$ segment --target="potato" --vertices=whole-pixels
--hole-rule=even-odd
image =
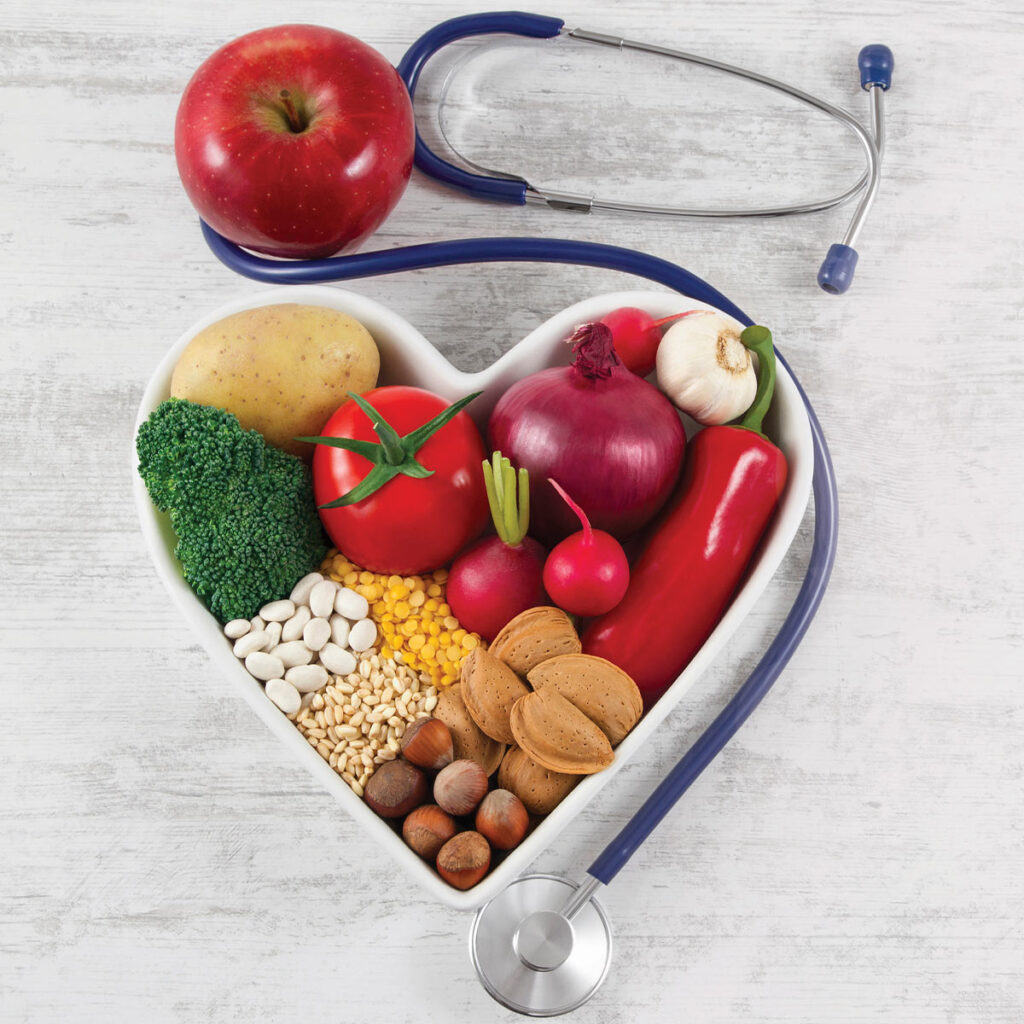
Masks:
[[[186,347],[172,374],[171,395],[224,409],[234,414],[244,427],[258,430],[269,443],[310,461],[315,445],[293,441],[293,437],[318,435],[329,417],[348,397],[348,392],[363,393],[376,386],[380,362],[378,349],[368,330],[351,316],[323,307],[286,303],[255,308],[224,318],[199,333]]]

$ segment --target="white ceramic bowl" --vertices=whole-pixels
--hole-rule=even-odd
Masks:
[[[633,756],[720,651],[759,597],[786,553],[802,520],[810,492],[813,463],[810,429],[803,404],[788,372],[780,365],[771,419],[771,432],[786,454],[791,471],[778,515],[774,518],[744,585],[709,639],[677,680],[620,745],[610,768],[584,779],[542,823],[481,882],[465,893],[450,887],[403,843],[400,836],[364,804],[306,741],[292,723],[266,698],[261,686],[235,658],[220,626],[183,580],[173,552],[176,543],[167,517],[155,509],[137,472],[134,444],[131,451],[135,497],[144,537],[160,578],[220,671],[301,764],[326,788],[375,841],[432,895],[452,908],[470,910],[483,904],[519,875],[597,794],[623,764]],[[329,286],[297,286],[248,296],[211,312],[187,330],[164,357],[147,386],[138,411],[137,426],[168,395],[173,368],[185,346],[200,330],[237,311],[275,303],[294,302],[321,305],[348,313],[367,326],[379,346],[382,359],[381,382],[414,384],[453,400],[478,389],[485,393],[468,408],[482,424],[502,392],[515,381],[546,366],[568,362],[570,353],[563,341],[576,324],[598,319],[620,305],[638,306],[659,317],[703,305],[667,292],[622,292],[592,297],[556,314],[485,370],[471,375],[454,368],[419,331],[393,312],[363,296]]]

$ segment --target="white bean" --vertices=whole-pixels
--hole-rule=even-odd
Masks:
[[[339,614],[331,615],[330,621],[331,631],[331,641],[340,647],[347,647],[350,628],[349,621]]]
[[[298,581],[293,588],[289,596],[291,601],[296,605],[307,605],[310,593],[313,587],[325,579],[320,572],[311,572]]]
[[[349,588],[340,588],[337,592],[334,602],[334,608],[341,615],[350,620],[357,620],[365,618],[368,614],[369,606],[366,598]]]
[[[249,620],[243,619],[235,619],[228,622],[224,627],[224,633],[229,639],[236,640],[240,638],[250,631],[251,627]]]
[[[338,588],[336,583],[331,580],[323,580],[313,586],[309,595],[309,606],[313,616],[325,618],[329,616],[334,609],[335,595]]]
[[[298,607],[294,615],[283,624],[281,638],[282,642],[290,642],[301,638],[306,624],[310,621],[312,615],[308,607],[303,605]]]
[[[284,666],[280,659],[268,653],[257,651],[249,654],[245,659],[245,667],[255,678],[265,681],[281,678],[284,674]]]
[[[353,653],[333,643],[326,643],[319,653],[321,664],[330,672],[337,675],[346,675],[354,671],[357,663]]]
[[[259,615],[268,622],[283,622],[290,618],[296,612],[296,605],[290,600],[285,599],[270,602],[261,607],[259,611]]]
[[[327,683],[328,674],[323,665],[311,664],[289,668],[284,674],[285,679],[301,693],[307,693],[321,689]]]
[[[375,623],[370,619],[364,618],[352,625],[349,636],[349,646],[352,651],[359,652],[365,651],[372,646],[377,636],[377,629]]]
[[[331,639],[332,631],[330,622],[324,618],[313,618],[306,625],[303,631],[302,638],[305,645],[311,652],[319,651]]]
[[[278,657],[286,669],[309,664],[313,659],[313,651],[301,640],[296,640],[279,644],[270,651],[272,655]]]
[[[235,642],[233,646],[233,652],[236,657],[243,659],[253,652],[261,650],[267,642],[268,636],[264,630],[256,631],[252,630],[246,634]]]
[[[263,620],[261,616],[257,615],[250,619],[250,626],[252,631],[261,631],[265,630],[267,623]]]
[[[267,624],[265,632],[268,638],[267,642],[264,646],[263,650],[268,651],[278,644],[280,641],[282,630],[282,624],[279,622],[271,622]]]
[[[267,681],[265,688],[266,694],[279,709],[286,714],[295,714],[301,707],[301,698],[299,693],[293,685],[283,679],[278,678]]]

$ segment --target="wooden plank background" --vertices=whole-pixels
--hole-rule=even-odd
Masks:
[[[683,1019],[709,1024],[1018,1024],[1024,1017],[1024,805],[1020,405],[1024,398],[1021,89],[1024,23],[1019,0],[868,2],[846,10],[798,0],[674,4],[633,1],[550,10],[570,22],[739,61],[863,112],[854,63],[861,44],[884,40],[897,54],[883,187],[862,239],[857,284],[843,299],[819,293],[813,279],[824,250],[845,231],[845,211],[760,223],[693,223],[499,208],[450,194],[417,175],[377,241],[383,248],[451,236],[537,234],[616,242],[685,264],[769,325],[814,402],[833,448],[842,502],[841,548],[831,591],[801,650],[760,710],[602,898],[615,928],[616,957],[605,987],[574,1019],[602,1023]],[[0,1019],[7,1021],[512,1021],[477,986],[466,951],[469,918],[432,904],[383,857],[224,685],[170,603],[148,561],[130,502],[132,424],[143,385],[169,344],[207,310],[261,287],[231,275],[205,249],[173,166],[172,129],[177,100],[190,73],[215,47],[246,30],[290,20],[331,24],[369,41],[393,61],[428,26],[468,9],[441,2],[161,3],[8,0],[0,11],[0,422],[2,429],[0,824]],[[531,148],[531,172],[622,188],[648,181],[653,194],[753,200],[806,180],[813,194],[856,165],[828,131],[738,86],[620,60],[614,53],[566,53],[567,80],[542,91],[532,63],[516,98],[480,118],[473,93],[453,91],[450,129],[484,161]],[[497,265],[360,281],[350,287],[396,308],[464,368],[484,366],[551,313],[589,294],[635,286],[620,275],[587,269]],[[810,518],[788,562],[723,662],[705,676],[649,745],[534,865],[577,877],[752,667],[795,594],[809,548]],[[480,70],[480,91],[502,77],[498,65]]]

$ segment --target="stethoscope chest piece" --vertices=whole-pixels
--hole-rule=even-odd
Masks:
[[[469,936],[472,961],[483,986],[493,998],[511,1010],[530,1016],[554,1016],[570,1012],[586,1002],[603,982],[610,964],[612,949],[611,931],[606,917],[598,902],[591,897],[568,917],[564,911],[577,889],[576,884],[557,875],[535,874],[517,879],[478,911]]]

